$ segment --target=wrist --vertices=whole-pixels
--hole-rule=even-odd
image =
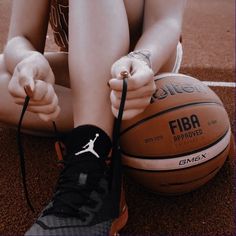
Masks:
[[[127,56],[127,57],[132,58],[134,58],[138,60],[142,61],[151,69],[152,69],[152,65],[150,57],[151,57],[151,52],[149,50],[145,49],[141,50],[137,50],[130,52]]]
[[[33,55],[37,55],[40,54],[40,53],[36,51],[33,47],[31,47],[29,42],[27,42],[27,40],[22,37],[16,37],[9,40],[9,41],[6,46],[3,53],[4,53],[4,57],[6,64],[7,69],[11,74],[13,73],[16,66],[17,65],[24,60],[29,57]]]

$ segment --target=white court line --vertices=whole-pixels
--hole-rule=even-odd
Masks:
[[[234,88],[236,87],[236,83],[234,82],[225,82],[209,81],[203,81],[199,80],[208,86],[219,87],[230,87]],[[155,81],[159,79],[164,78],[170,76],[183,76],[193,78],[195,78],[184,74],[178,73],[162,73],[156,76],[155,77]]]
[[[236,87],[236,83],[234,82],[221,82],[207,81],[201,81],[208,86],[219,87],[231,87],[235,88]]]

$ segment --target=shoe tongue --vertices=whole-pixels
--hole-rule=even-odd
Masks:
[[[61,194],[64,204],[60,201],[54,201],[54,208],[57,209],[56,212],[60,211],[60,216],[73,214],[75,210],[70,208],[72,205],[76,206],[81,207],[86,200],[89,199],[90,194],[93,190],[93,187],[97,185],[97,184],[104,172],[104,166],[101,160],[93,157],[83,157],[83,159],[78,162],[74,162],[68,169],[63,172],[65,176],[72,181],[68,186],[72,186],[71,190],[62,194]],[[77,188],[80,188],[79,192],[74,190]],[[65,204],[65,202],[68,203],[70,204]],[[60,189],[59,191],[58,193],[60,193]]]
[[[76,128],[71,131],[67,136],[65,141],[67,149],[67,153],[70,158],[74,158],[79,160],[86,159],[91,159],[98,158],[103,159],[108,156],[109,153],[111,149],[111,141],[108,135],[101,129],[95,126],[89,125],[84,125]]]

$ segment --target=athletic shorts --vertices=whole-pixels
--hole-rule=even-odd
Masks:
[[[183,51],[182,44],[179,42],[177,46],[176,53],[176,59],[175,64],[172,70],[172,73],[179,73],[180,68],[181,66],[183,55]]]

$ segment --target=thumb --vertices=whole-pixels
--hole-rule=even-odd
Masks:
[[[35,87],[35,81],[33,79],[29,79],[31,80],[28,80],[26,84],[25,83],[24,88],[26,95],[30,97],[31,98],[32,98],[34,93]]]
[[[27,72],[22,71],[19,67],[16,67],[16,68],[8,85],[8,90],[10,94],[14,97],[20,97],[22,98],[26,96],[26,94],[31,96],[35,88],[34,81],[32,75],[27,75]]]
[[[25,85],[24,88],[26,95],[30,97],[30,98],[33,97],[33,90],[30,85]]]
[[[25,91],[29,92],[27,94],[27,95],[31,95],[33,92],[35,88],[35,81],[33,81],[37,78],[35,78],[37,73],[36,73],[34,69],[29,67],[27,69],[26,67],[21,70],[20,69],[19,76],[19,83],[23,88],[24,86]]]
[[[113,78],[117,78],[122,79],[122,75],[121,75],[123,71],[127,71],[129,73],[131,72],[132,66],[131,67],[132,63],[131,61],[128,57],[124,57],[120,59],[113,64],[111,68],[111,74]]]

